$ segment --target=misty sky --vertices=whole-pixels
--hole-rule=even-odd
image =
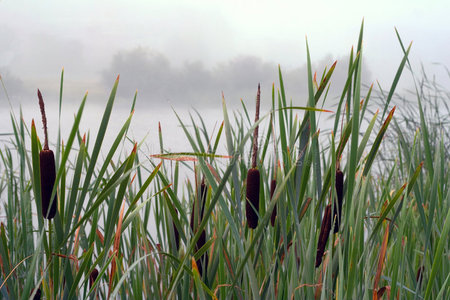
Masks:
[[[332,80],[333,87],[341,88],[346,71],[348,54],[352,46],[356,45],[362,19],[365,19],[364,44],[364,82],[370,83],[377,79],[384,88],[388,89],[403,55],[394,30],[396,26],[406,45],[412,40],[411,63],[419,70],[422,62],[428,72],[442,75],[445,68],[431,64],[437,62],[450,68],[450,22],[448,1],[372,1],[365,4],[360,1],[138,1],[0,1],[0,73],[11,98],[23,104],[31,99],[35,100],[35,92],[38,87],[51,99],[57,98],[61,68],[65,68],[65,97],[79,101],[87,89],[91,98],[105,100],[117,74],[121,75],[118,95],[124,99],[132,99],[134,92],[138,89],[138,102],[151,106],[166,106],[190,103],[213,106],[220,102],[221,91],[230,102],[254,97],[257,84],[261,82],[264,95],[269,95],[272,83],[277,81],[277,65],[281,65],[289,95],[295,100],[303,101],[302,95],[306,90],[306,58],[305,35],[308,39],[314,70],[320,72],[338,59],[338,68]],[[0,98],[2,109],[6,103],[2,92]]]

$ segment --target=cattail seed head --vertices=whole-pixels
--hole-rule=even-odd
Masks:
[[[247,174],[247,179],[246,202],[246,210],[247,224],[249,228],[255,229],[258,224],[259,202],[260,180],[260,175],[259,170],[255,168],[251,168]]]
[[[277,213],[277,206],[275,205],[272,212],[271,217],[271,223],[272,227],[274,227]],[[274,198],[273,197],[274,192],[276,188],[276,181],[274,178],[271,182],[270,191],[270,199]]]
[[[249,228],[255,229],[258,224],[259,202],[260,176],[259,172],[256,167],[257,167],[258,138],[258,126],[256,126],[254,130],[253,136],[252,147],[252,168],[248,171],[247,175],[246,206],[246,210],[247,224]],[[255,123],[259,121],[260,101],[260,86],[258,83],[258,87],[256,100]]]
[[[343,199],[343,183],[344,181],[343,176],[343,172],[339,169],[337,169],[336,172],[335,176],[336,180],[335,181],[335,185],[337,197],[337,204],[335,200],[334,215],[333,219],[335,219],[334,228],[334,233],[336,233],[339,231],[341,219]]]
[[[39,153],[40,163],[41,193],[42,209],[42,213],[44,218],[51,219],[55,216],[57,209],[57,198],[56,193],[52,200],[51,197],[56,177],[55,164],[55,160],[54,155],[52,150],[49,150],[48,141],[47,122],[44,103],[42,95],[38,88],[37,92],[44,130],[44,137],[45,137],[43,150]]]
[[[416,282],[418,282],[418,284],[421,280],[422,282],[424,270],[425,269],[423,265],[419,267],[417,271],[416,278]]]
[[[98,270],[95,268],[91,271],[89,279],[90,286],[90,290],[91,289],[97,278],[99,274]]]
[[[40,300],[41,298],[41,290],[39,287],[36,291],[36,293],[34,295],[33,300]]]
[[[331,229],[332,222],[331,219],[331,204],[330,204],[326,206],[326,207],[321,226],[318,243],[316,257],[316,261],[315,268],[319,267],[322,262],[322,258],[325,250],[326,245]]]
[[[202,276],[204,270],[205,274],[207,272],[208,260],[208,254],[206,251],[196,262],[198,267],[199,273]],[[197,242],[196,247],[196,251],[197,251],[203,247],[205,245],[206,241],[206,234],[205,230],[203,230]]]
[[[385,286],[381,287],[380,289],[378,289],[377,293],[377,297],[378,299],[382,299],[383,296],[386,290],[386,287]]]
[[[41,192],[42,210],[42,214],[44,218],[51,219],[55,216],[57,209],[57,198],[56,193],[52,200],[51,197],[55,181],[56,176],[55,165],[55,160],[54,155],[52,150],[42,150],[39,155],[40,161]]]

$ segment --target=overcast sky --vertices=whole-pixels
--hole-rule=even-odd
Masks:
[[[105,98],[117,75],[121,74],[119,96],[130,100],[137,88],[139,101],[152,105],[190,103],[201,105],[218,103],[222,90],[231,102],[254,97],[257,84],[261,81],[264,96],[270,94],[272,82],[277,82],[277,65],[281,65],[290,96],[294,99],[306,90],[306,60],[305,35],[308,39],[314,68],[318,73],[338,59],[338,69],[331,84],[340,88],[347,64],[346,58],[352,46],[356,45],[362,19],[365,23],[364,40],[364,81],[368,84],[378,79],[384,88],[388,88],[402,57],[402,51],[397,41],[394,26],[398,29],[405,43],[412,41],[411,62],[419,70],[421,62],[430,73],[443,74],[443,68],[431,64],[436,61],[450,68],[450,22],[448,1],[325,1],[139,1],[135,0],[121,1],[4,1],[0,2],[0,73],[12,98],[26,104],[29,97],[34,99],[37,86],[50,98],[56,98],[61,68],[65,67],[65,97],[79,100],[87,89],[92,99]],[[5,103],[2,93],[0,97],[2,108]]]

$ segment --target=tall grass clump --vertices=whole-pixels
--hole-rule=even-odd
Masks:
[[[449,234],[450,228],[448,138],[441,125],[434,127],[426,105],[431,94],[422,92],[425,81],[415,80],[414,100],[418,107],[418,123],[408,126],[408,106],[396,100],[396,87],[406,67],[412,71],[408,58],[411,46],[405,47],[399,36],[400,47],[404,54],[389,90],[362,86],[363,25],[357,43],[350,53],[347,78],[332,112],[324,109],[336,62],[319,74],[313,73],[309,48],[306,42],[308,99],[305,106],[297,105],[295,95],[289,100],[280,67],[277,84],[272,86],[272,96],[256,94],[271,102],[270,109],[251,119],[245,101],[242,108],[230,114],[223,94],[222,101],[223,120],[218,120],[219,127],[212,131],[206,125],[200,113],[190,114],[188,123],[175,112],[190,148],[178,153],[167,152],[161,127],[155,132],[159,139],[159,153],[148,153],[144,141],[135,142],[127,135],[134,112],[136,94],[120,131],[113,133],[108,127],[120,78],[114,83],[98,129],[84,133],[81,126],[87,95],[81,100],[68,136],[63,137],[60,124],[56,139],[41,141],[42,132],[29,120],[11,111],[11,132],[0,151],[0,196],[2,200],[0,235],[0,294],[2,299],[25,299],[41,296],[46,299],[379,299],[447,299],[450,293]],[[54,148],[55,174],[48,204],[57,208],[51,222],[42,215],[44,180],[40,152]],[[334,117],[331,132],[321,127],[321,120],[329,115]],[[64,73],[62,71],[58,112],[62,109]],[[105,148],[105,136],[113,136],[111,147]],[[443,99],[449,95],[440,88],[434,93]],[[258,177],[248,179],[252,170],[258,171]],[[47,112],[57,111],[47,103]]]

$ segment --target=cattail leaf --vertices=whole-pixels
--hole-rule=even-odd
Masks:
[[[362,156],[368,141],[371,136],[373,128],[375,124],[379,111],[377,110],[372,118],[365,131],[363,138],[362,138],[358,147],[357,160],[360,160],[361,156]]]
[[[79,270],[78,271],[76,275],[73,283],[69,291],[68,295],[68,299],[73,299],[75,296],[75,292],[79,291],[78,290],[78,284],[83,276],[89,268],[91,263],[91,258],[93,253],[94,247],[94,245],[91,245],[85,254],[83,254],[84,258]]]
[[[200,153],[190,152],[180,152],[178,153],[172,153],[158,154],[150,155],[151,158],[157,158],[169,160],[182,161],[197,161],[196,157],[211,158],[225,158],[229,159],[233,157],[232,156],[226,155],[219,155],[211,153],[199,152]]]
[[[65,214],[65,235],[69,232],[73,214],[76,204],[76,199],[78,192],[84,160],[86,156],[86,148],[83,142],[80,145],[80,149],[76,158],[74,174],[72,181],[71,187],[71,191],[67,202]]]
[[[376,234],[382,223],[385,219],[387,215],[392,209],[394,205],[403,193],[405,189],[407,184],[405,183],[395,194],[392,199],[387,206],[383,209],[377,222],[373,230],[369,239],[369,241],[373,239]]]
[[[152,253],[145,255],[136,259],[136,261],[128,267],[119,279],[114,289],[110,295],[109,299],[116,299],[116,297],[123,283],[127,278],[132,271],[145,259],[154,254]],[[99,273],[102,274],[106,271],[106,269],[102,269],[103,270]],[[93,291],[93,287],[89,292],[88,297]],[[96,281],[97,282],[101,277],[98,277]],[[110,261],[112,258],[114,257],[110,257]],[[104,265],[108,267],[108,264]],[[94,286],[94,288],[96,284],[95,282]]]
[[[351,205],[353,192],[355,187],[355,176],[356,174],[358,161],[357,160],[357,155],[359,139],[360,125],[359,119],[360,105],[359,106],[360,100],[361,76],[362,62],[362,50],[359,44],[357,53],[359,53],[358,65],[354,75],[354,83],[352,115],[352,129],[350,145],[350,150],[348,159],[347,180],[347,198],[346,196],[347,201],[350,205],[346,205],[346,214],[349,214]],[[363,31],[363,22],[361,28],[359,39],[360,43],[362,41]]]
[[[361,123],[364,118],[366,110],[367,110],[368,103],[370,99],[373,88],[373,82],[370,86],[366,96],[363,100],[363,105],[361,109],[360,122]],[[378,110],[377,113],[378,115]]]
[[[160,164],[158,164],[150,174],[144,183],[145,184],[142,184],[140,189],[129,206],[126,213],[125,212],[124,220],[126,220],[129,214],[130,214],[137,202],[142,196],[147,189],[148,187],[155,177],[157,173],[160,169],[162,165],[162,161]]]
[[[411,48],[412,44],[412,42],[411,42],[408,47],[406,51],[398,68],[390,88],[389,93],[385,101],[385,106],[383,111],[382,118],[383,119],[386,113],[387,109],[394,94],[397,85],[400,79],[403,70],[406,63],[408,59],[409,52]]]
[[[332,225],[331,204],[330,204],[326,206],[322,221],[320,232],[318,240],[317,250],[316,257],[315,268],[319,267],[322,262],[322,258],[325,250],[326,245],[331,229]]]
[[[433,284],[437,275],[438,270],[442,267],[441,263],[442,261],[444,248],[448,246],[448,240],[450,229],[450,210],[448,210],[442,230],[439,239],[435,253],[430,275],[429,276],[425,294],[425,299],[431,299],[432,294],[432,290]],[[447,194],[447,202],[449,199],[449,194]]]
[[[32,180],[33,186],[34,196],[37,209],[38,212],[42,212],[42,198],[40,180],[39,154],[37,136],[34,120],[32,120],[31,129],[31,142],[32,152],[31,150],[32,158],[32,169],[33,175],[32,173],[33,182]],[[43,227],[42,219],[39,223],[39,228]]]
[[[125,207],[123,203],[121,206],[122,206],[119,217],[117,227],[116,233],[114,237],[113,250],[111,257],[112,256],[114,257],[112,261],[109,277],[109,286],[108,295],[110,295],[114,282],[113,283],[115,273],[116,273],[117,264],[117,260],[119,256],[120,237],[122,232],[121,227],[122,227],[123,215]]]
[[[286,126],[286,111],[280,110],[279,109],[278,118],[279,133],[281,149],[287,149],[287,133]],[[282,151],[282,157],[284,165],[287,165],[289,160],[287,151]],[[280,95],[280,91],[278,91],[278,107],[281,108],[286,106],[286,105],[282,103],[281,97]],[[282,82],[281,73],[280,69],[279,71],[280,75],[280,82]],[[284,94],[284,89],[283,92]]]
[[[373,296],[375,300],[377,298],[377,294],[378,286],[381,276],[383,269],[384,262],[387,249],[387,245],[389,236],[389,229],[387,226],[386,228],[382,244],[380,250],[378,259],[378,263],[375,277],[374,281]]]
[[[95,142],[87,169],[84,179],[84,183],[79,198],[83,203],[88,191],[91,184],[91,179],[94,173],[94,169],[98,166],[96,166],[97,161],[106,132],[110,118],[114,102],[119,81],[119,76],[117,76],[104,111],[100,125]],[[97,179],[97,184],[95,184],[94,190],[96,190],[100,184]],[[97,178],[102,178],[103,174],[99,173]],[[79,128],[74,126],[72,129],[76,131]],[[106,164],[108,164],[110,160],[105,160]],[[112,146],[110,153],[114,148]]]
[[[390,112],[385,121],[373,143],[373,145],[367,157],[367,160],[364,167],[363,176],[367,176],[368,173],[371,167],[377,153],[382,140],[385,133],[389,125],[395,111],[396,107],[394,106],[392,110]],[[348,175],[351,176],[351,174]]]
[[[217,150],[219,144],[220,138],[221,138],[224,126],[224,122],[223,120],[219,128],[214,144],[212,151],[212,154],[215,154]]]
[[[344,182],[343,173],[342,171],[338,169],[335,174],[335,187],[336,191],[337,201],[335,201],[334,210],[334,215],[333,219],[335,220],[334,223],[334,233],[338,232],[340,227],[342,215],[343,196],[344,188]]]
[[[315,112],[322,112],[333,113],[333,111],[328,110],[314,107],[310,107],[294,106],[288,106],[286,107],[281,107],[277,109],[275,109],[275,111],[290,110],[302,110],[310,112],[314,111]]]
[[[56,175],[55,184],[52,194],[52,195],[56,195],[56,187],[62,175],[64,168],[69,157],[76,134],[78,132],[79,126],[84,109],[87,97],[87,92],[84,96],[74,120],[70,134],[68,140],[67,138],[67,143],[64,149],[65,149],[61,157],[61,162],[59,163],[60,167]]]
[[[317,90],[315,94],[315,102],[317,103],[326,87],[328,84],[335,69],[337,62],[338,61],[335,61],[330,68],[326,73],[324,72],[320,85]]]
[[[353,61],[353,46],[350,54],[349,65],[349,67],[346,81],[343,89],[341,95],[337,108],[336,113],[336,115],[334,123],[333,132],[337,132],[341,114],[342,106],[345,102],[344,101],[346,96],[349,92],[351,90],[352,82],[352,77],[354,74],[358,66],[358,63],[360,54],[358,53],[357,53],[355,58]],[[351,123],[350,122],[350,118],[347,119],[347,124]]]

